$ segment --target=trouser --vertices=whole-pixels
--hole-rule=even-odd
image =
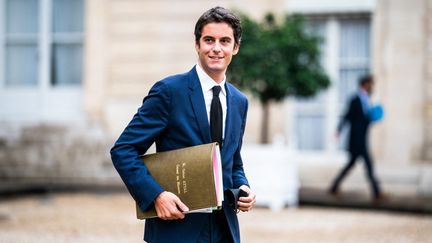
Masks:
[[[366,168],[368,178],[375,198],[379,196],[380,194],[380,190],[378,182],[374,174],[373,166],[373,162],[371,159],[367,150],[364,151],[359,153],[351,153],[350,155],[350,159],[348,163],[341,171],[334,181],[332,186],[331,189],[332,192],[337,192],[340,184],[344,178],[352,168],[354,165],[358,157],[363,157]]]
[[[204,224],[203,228],[196,243],[229,243],[233,241],[227,221],[223,210],[218,210],[207,215],[208,217]]]

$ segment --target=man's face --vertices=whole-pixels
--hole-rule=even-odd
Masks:
[[[228,66],[231,62],[232,56],[237,54],[239,49],[239,45],[235,43],[233,29],[226,23],[220,22],[222,23],[210,23],[204,26],[202,30],[202,34],[199,42],[195,44],[195,46],[201,66],[206,72],[211,77],[217,81],[222,81],[217,79],[224,75]]]
[[[369,95],[371,95],[373,92],[373,88],[374,84],[372,80],[371,82],[366,83],[364,88]]]

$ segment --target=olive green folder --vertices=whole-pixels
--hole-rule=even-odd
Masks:
[[[174,150],[145,155],[141,158],[151,174],[164,190],[176,194],[189,209],[188,213],[199,212],[210,212],[213,210],[220,209],[223,199],[222,171],[219,147],[218,143],[211,143]],[[143,219],[157,217],[154,206],[147,211],[142,212],[138,205],[136,207],[138,219]]]

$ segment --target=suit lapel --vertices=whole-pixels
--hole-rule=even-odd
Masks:
[[[198,76],[194,67],[189,73],[189,96],[193,109],[204,143],[210,143],[211,141],[210,129],[205,103],[201,86]]]
[[[225,89],[227,94],[227,111],[225,125],[224,141],[224,145],[227,145],[231,143],[231,134],[233,134],[231,130],[232,130],[233,114],[234,110],[234,96],[233,96],[229,86],[226,81],[225,85]],[[224,150],[229,146],[224,146],[223,145],[222,150]]]
[[[202,90],[199,80],[198,76],[194,67],[189,73],[189,96],[190,100],[200,131],[201,135],[203,139],[204,143],[210,143],[211,139],[210,128]],[[234,113],[236,112],[234,104],[235,102],[235,98],[227,82],[225,84],[225,88],[227,96],[227,111],[225,124],[224,143],[226,145],[230,144],[231,142],[233,131],[232,133],[233,125]],[[222,148],[223,151],[229,147],[224,145]]]

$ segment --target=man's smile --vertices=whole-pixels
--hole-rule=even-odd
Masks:
[[[219,60],[225,58],[222,56],[223,57],[214,56],[209,56],[210,59]]]

